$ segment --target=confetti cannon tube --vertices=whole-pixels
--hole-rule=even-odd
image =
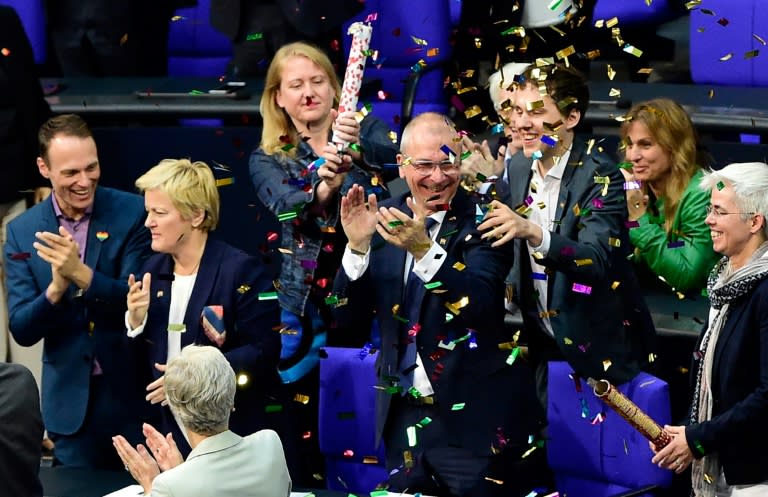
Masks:
[[[372,33],[372,26],[360,22],[356,22],[351,25],[348,30],[348,34],[352,35],[352,41],[343,82],[341,92],[339,107],[339,113],[347,111],[355,111],[358,101],[359,94],[362,83],[364,71]],[[337,144],[341,144],[344,149],[349,145],[345,143],[334,134],[332,141]]]
[[[671,439],[668,433],[663,430],[656,422],[627,397],[616,389],[611,383],[606,380],[595,380],[589,377],[588,383],[593,389],[595,395],[619,414],[646,438],[652,442],[658,450],[670,443]]]

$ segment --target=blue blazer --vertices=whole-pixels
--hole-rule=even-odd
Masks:
[[[265,409],[267,404],[274,403],[266,398],[279,383],[277,372],[280,348],[280,315],[277,300],[259,298],[260,293],[275,291],[267,268],[260,260],[226,244],[209,238],[206,245],[184,319],[186,330],[182,335],[181,347],[191,344],[218,346],[229,361],[237,375],[246,374],[249,382],[238,386],[235,402],[235,409],[230,420],[230,429],[245,437],[266,425]],[[169,254],[154,254],[143,267],[141,273],[152,273],[150,306],[144,331],[134,339],[148,343],[150,347],[149,366],[155,379],[162,374],[154,368],[154,363],[167,364],[168,323],[173,275],[173,260]],[[201,316],[204,306],[222,305],[226,339],[220,347],[208,338],[202,326]],[[176,442],[185,454],[190,450],[168,408],[163,408],[163,432],[173,431]]]
[[[713,413],[709,421],[686,426],[686,439],[693,454],[699,457],[705,454],[717,453],[729,485],[741,485],[761,483],[768,480],[768,431],[765,426],[768,415],[768,279],[764,279],[754,290],[731,303],[728,317],[720,333],[715,350],[712,377]],[[694,358],[691,391],[695,388],[695,376],[699,366]],[[697,442],[704,450],[704,454],[697,449]]]
[[[488,456],[498,430],[503,430],[512,445],[524,445],[535,421],[533,384],[526,368],[518,361],[511,367],[505,363],[511,351],[499,349],[499,344],[513,341],[512,332],[504,328],[504,280],[511,262],[511,244],[496,250],[481,239],[475,227],[475,206],[460,188],[445,216],[436,240],[447,251],[447,257],[433,280],[441,282],[441,286],[426,293],[421,303],[420,354],[435,391],[435,399],[450,436],[445,445],[463,447]],[[350,329],[369,330],[374,313],[381,329],[381,349],[376,365],[380,386],[389,386],[388,377],[398,376],[398,349],[407,342],[407,330],[393,315],[393,305],[402,304],[406,252],[386,242],[377,233],[373,239],[369,268],[360,279],[350,282],[342,268],[335,281],[335,293],[348,299],[347,304],[336,307],[336,317],[340,325]],[[377,443],[381,437],[390,406],[391,394],[377,389]],[[469,340],[457,344],[453,350],[438,358],[429,357],[435,352],[444,351],[437,346],[441,338],[445,343],[466,335],[470,329],[475,331],[477,348],[469,348]],[[405,203],[406,195],[383,202],[384,206],[394,206],[411,215]],[[456,303],[466,296],[469,303],[455,315],[445,307],[447,303]],[[464,402],[464,409],[452,411],[452,405]]]
[[[587,155],[584,142],[576,139],[563,174],[548,255],[538,262],[547,268],[548,298],[547,310],[556,311],[551,321],[559,351],[580,375],[607,379],[617,384],[626,382],[636,375],[654,347],[655,330],[632,268],[627,258],[631,249],[628,237],[626,203],[623,187],[624,180],[614,161],[594,151]],[[511,278],[515,284],[515,295],[522,309],[531,355],[545,360],[553,358],[544,351],[548,346],[556,352],[541,325],[534,290],[527,242],[515,239],[515,261]],[[532,161],[511,161],[509,172],[510,197],[507,204],[514,209],[527,199],[532,173]],[[574,284],[589,286],[591,290],[589,294],[574,291]],[[595,181],[596,177],[608,177],[610,182],[603,196],[604,185]],[[580,259],[589,263],[577,264]]]
[[[125,334],[124,315],[126,309],[127,281],[129,273],[136,273],[151,252],[149,231],[143,226],[145,215],[143,199],[137,195],[100,187],[96,191],[87,239],[85,262],[94,272],[90,288],[82,293],[72,284],[61,302],[53,306],[46,298],[45,292],[52,279],[50,265],[38,256],[32,245],[37,231],[59,232],[51,198],[34,206],[9,224],[4,251],[11,333],[20,345],[30,346],[44,338],[42,390],[42,409],[45,426],[50,431],[66,435],[75,433],[84,422],[88,401],[93,360],[95,356],[102,369],[107,388],[120,393],[125,403],[115,406],[116,416],[140,420],[148,411],[143,411],[145,378],[140,378],[137,365],[144,361],[141,349],[131,344]]]

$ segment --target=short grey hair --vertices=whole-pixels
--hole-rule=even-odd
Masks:
[[[735,202],[740,212],[760,214],[768,221],[768,164],[760,162],[750,162],[748,163],[733,163],[721,169],[706,173],[700,183],[700,187],[704,190],[710,191],[721,183],[727,183],[735,193]],[[768,238],[768,222],[764,226],[764,233]],[[743,220],[748,220],[751,214],[741,214]]]
[[[407,149],[411,147],[415,128],[424,126],[421,130],[422,133],[432,134],[436,135],[444,133],[452,134],[453,136],[457,136],[454,122],[448,117],[442,114],[434,112],[425,112],[413,118],[406,126],[403,131],[400,142],[400,151],[404,154],[408,154]],[[451,142],[444,144],[453,149],[454,143]]]
[[[510,62],[501,67],[499,70],[490,75],[488,79],[489,89],[489,95],[493,103],[494,109],[499,112],[501,104],[499,94],[502,88],[508,88],[512,84],[515,77],[524,73],[529,64],[525,63],[520,63]]]
[[[170,408],[184,426],[191,431],[203,435],[212,435],[225,431],[228,427],[230,414],[233,408],[236,388],[235,372],[223,354],[216,347],[190,345],[183,348],[180,355],[168,362],[164,378],[164,389]]]

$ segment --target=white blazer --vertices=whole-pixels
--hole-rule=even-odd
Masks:
[[[292,485],[281,442],[277,434],[271,430],[262,430],[243,438],[229,430],[205,439],[193,449],[184,463],[157,476],[153,481],[151,497],[289,497]]]

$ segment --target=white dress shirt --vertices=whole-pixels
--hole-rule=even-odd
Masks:
[[[439,270],[446,259],[446,252],[438,243],[432,243],[430,249],[420,260],[415,262],[412,269],[415,275],[425,283],[429,283]],[[364,274],[369,264],[370,256],[370,246],[364,255],[357,255],[346,246],[342,260],[342,266],[349,280],[356,281]],[[434,394],[433,388],[425,371],[421,357],[417,350],[416,361],[417,366],[414,372],[413,385],[424,397]],[[446,215],[446,211],[439,211],[428,216],[436,222],[429,232],[430,238],[434,241],[439,233],[441,225]],[[409,269],[412,265],[413,257],[409,251],[406,255],[403,276],[403,286],[407,284]]]
[[[569,148],[559,159],[557,163],[542,177],[540,173],[539,160],[534,160],[531,167],[532,173],[531,184],[528,193],[532,200],[530,206],[531,210],[528,216],[528,220],[540,226],[542,230],[542,242],[538,247],[528,244],[534,290],[537,294],[538,309],[545,329],[550,336],[555,337],[549,316],[545,311],[548,311],[548,284],[544,266],[539,264],[535,254],[539,254],[543,257],[547,255],[550,247],[551,239],[550,231],[553,230],[563,173],[570,157],[571,149]]]

